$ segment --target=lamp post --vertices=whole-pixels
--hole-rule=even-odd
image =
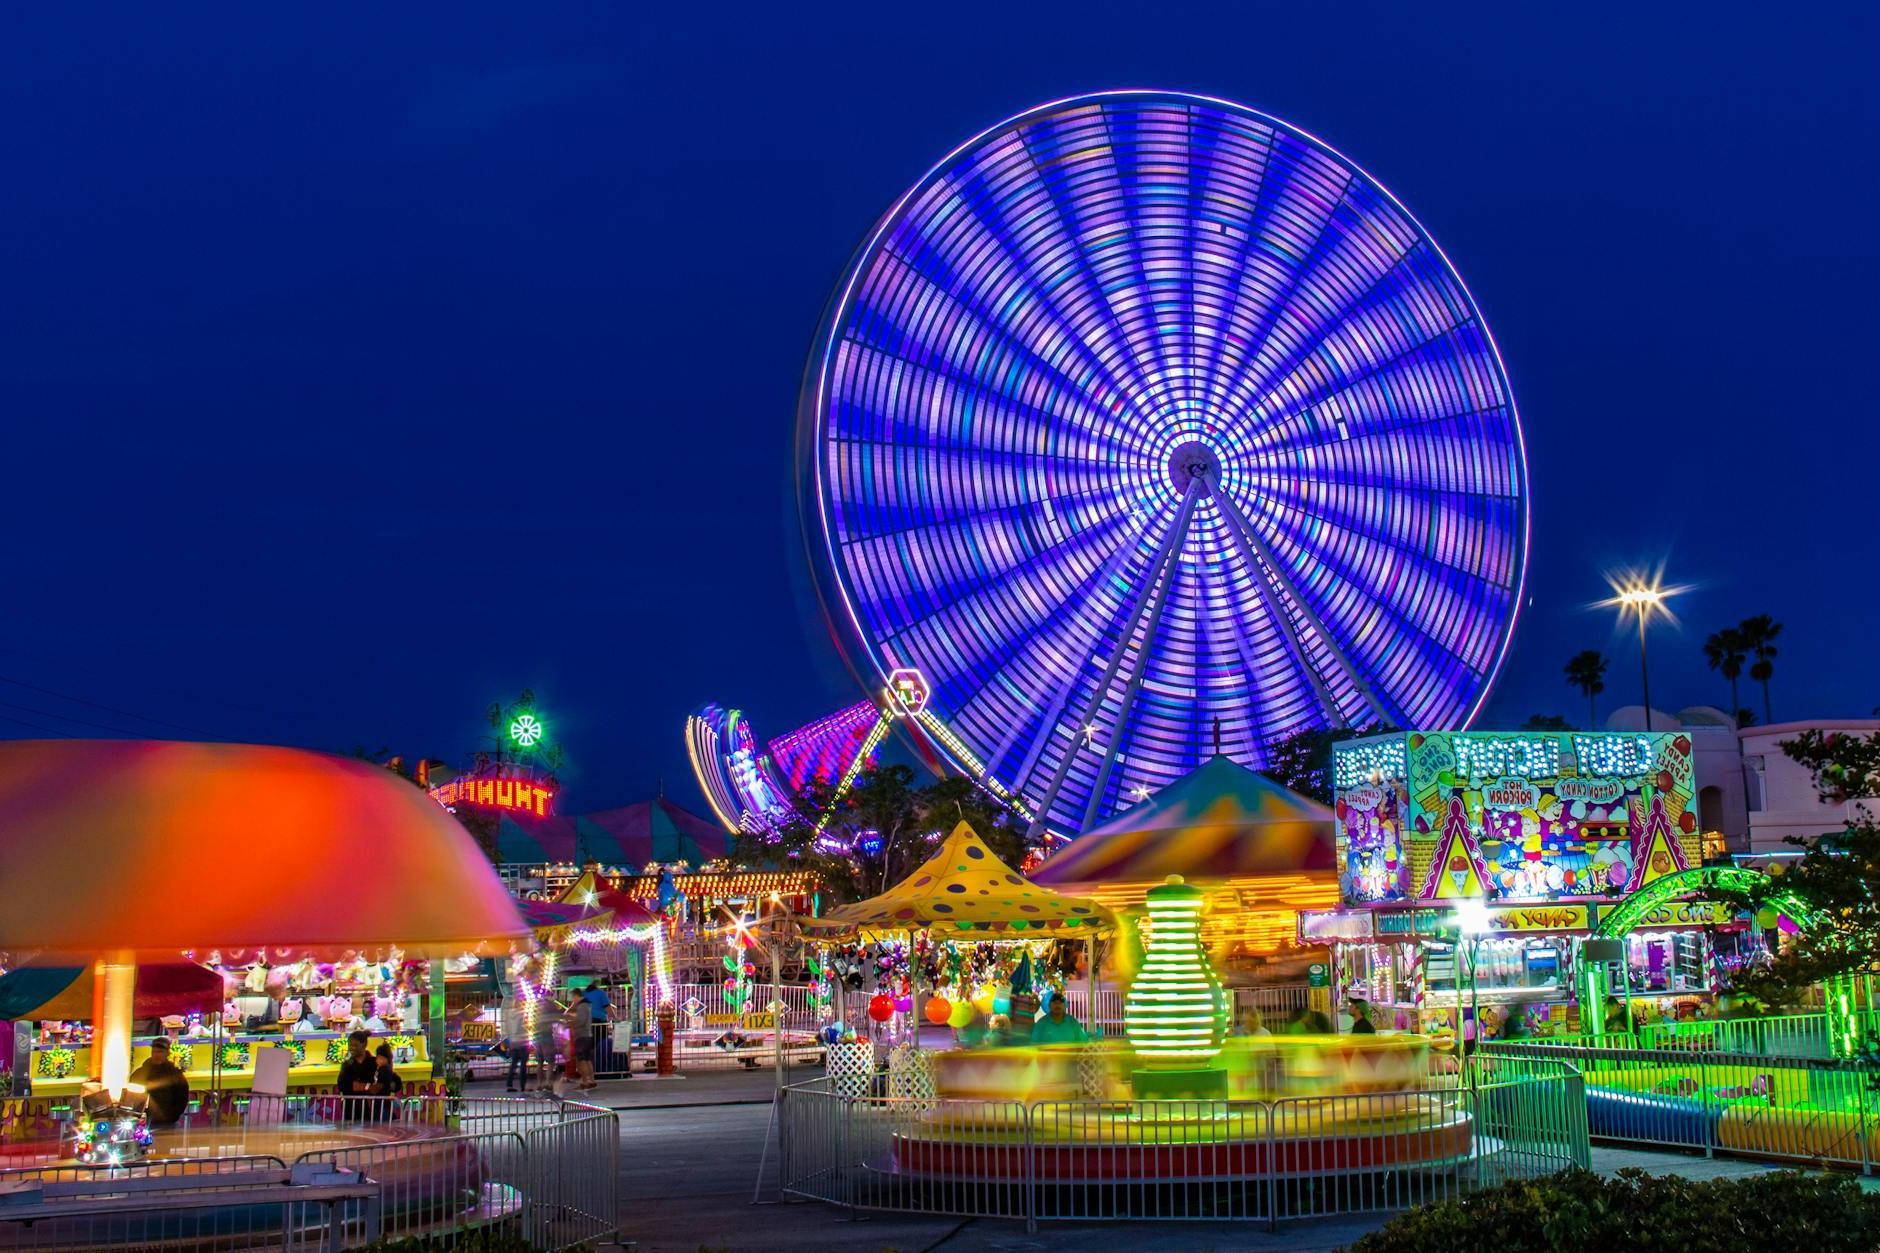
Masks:
[[[1604,603],[1618,607],[1622,618],[1629,613],[1637,615],[1643,701],[1645,714],[1645,729],[1649,734],[1653,729],[1649,685],[1646,637],[1647,622],[1652,616],[1659,613],[1670,614],[1665,607],[1667,599],[1678,590],[1664,588],[1656,579],[1648,583],[1642,579],[1632,579],[1622,585],[1614,585],[1615,597]]]
[[[1466,969],[1469,987],[1469,1021],[1473,1022],[1478,1050],[1482,1042],[1477,979],[1480,940],[1491,928],[1490,910],[1483,899],[1473,898],[1459,902],[1455,910],[1455,920],[1459,934],[1458,944],[1459,954],[1466,947],[1467,957]],[[1458,992],[1458,1048],[1462,1050],[1464,1038],[1460,999]],[[1466,1059],[1470,1054],[1465,1049],[1463,1054]]]

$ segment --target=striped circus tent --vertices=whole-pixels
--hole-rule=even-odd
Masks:
[[[682,861],[696,868],[727,856],[726,832],[716,823],[694,814],[662,796],[632,805],[582,815],[539,817],[504,815],[496,835],[501,862],[511,865],[598,863],[606,867],[640,868],[650,863],[668,865]]]
[[[1050,856],[1033,875],[1038,882],[1086,892],[1117,911],[1140,909],[1148,890],[1175,873],[1209,892],[1209,913],[1202,930],[1209,946],[1265,953],[1295,942],[1298,910],[1333,908],[1338,902],[1334,814],[1330,808],[1217,754],[1203,765]]]
[[[1086,938],[1108,932],[1115,921],[1109,910],[1092,899],[1061,894],[1024,878],[996,856],[966,822],[961,822],[933,855],[904,880],[879,896],[833,909],[821,918],[797,920],[806,932],[826,938],[930,929],[948,939]]]
[[[25,966],[0,973],[0,1021],[90,1020],[94,1011],[94,984],[92,968],[80,966],[39,967]],[[224,1003],[224,981],[219,972],[194,963],[140,964],[135,977],[132,1018],[145,1019],[196,1012],[213,1013]]]

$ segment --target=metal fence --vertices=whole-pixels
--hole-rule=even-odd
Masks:
[[[1588,1134],[1599,1139],[1715,1154],[1720,1151],[1756,1157],[1853,1166],[1872,1172],[1876,1155],[1873,1139],[1880,1130],[1880,1069],[1861,1062],[1792,1056],[1757,1056],[1696,1049],[1626,1049],[1506,1042],[1485,1044],[1478,1056],[1566,1063],[1579,1071],[1585,1085]]]
[[[1272,1225],[1286,1219],[1402,1209],[1512,1178],[1536,1176],[1587,1163],[1585,1104],[1579,1076],[1569,1065],[1509,1058],[1480,1064],[1467,1080],[1435,1075],[1422,1090],[1274,1100],[1050,1101],[848,1098],[821,1081],[785,1088],[779,1099],[781,1189],[787,1194],[857,1208],[1025,1220],[1260,1220]]]
[[[0,1171],[0,1193],[10,1184],[37,1187],[37,1205],[0,1205],[0,1249],[141,1247],[164,1241],[179,1247],[348,1247],[381,1237],[429,1236],[486,1226],[512,1230],[537,1249],[577,1248],[617,1232],[619,1132],[614,1110],[539,1099],[330,1097],[257,1100],[224,1119],[160,1131],[156,1150],[166,1155],[120,1169],[46,1165]],[[274,1145],[273,1153],[243,1152],[253,1142]]]

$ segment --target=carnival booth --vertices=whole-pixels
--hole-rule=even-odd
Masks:
[[[1301,940],[1333,945],[1335,984],[1342,1002],[1364,1002],[1377,1025],[1425,1032],[1436,1039],[1578,1035],[1589,1026],[1577,995],[1583,941],[1596,931],[1602,915],[1653,883],[1700,863],[1690,740],[1680,733],[1408,732],[1348,741],[1332,749],[1341,908],[1302,916]],[[1703,1012],[1716,990],[1715,931],[1744,925],[1726,905],[1669,901],[1624,940],[1625,969],[1612,986],[1632,989],[1634,1018],[1686,1018]]]
[[[961,822],[928,860],[894,887],[876,897],[833,909],[822,918],[798,920],[806,935],[826,942],[905,937],[912,976],[905,991],[893,984],[879,985],[869,1004],[869,1017],[879,1024],[900,1017],[913,1026],[923,1019],[963,1030],[999,1011],[997,989],[962,988],[957,980],[960,946],[994,942],[1019,948],[1055,940],[1086,941],[1085,969],[1091,982],[1087,1004],[1094,1004],[1095,940],[1112,932],[1117,924],[1111,911],[1093,899],[1062,894],[1027,879],[997,857],[967,823]],[[1003,1012],[1013,1033],[1027,1034],[1037,1004],[1007,990]],[[918,1030],[905,1032],[908,1042],[918,1049]]]
[[[36,1096],[75,1090],[91,1104],[118,1101],[153,1036],[136,1032],[138,973],[186,961],[225,970],[311,962],[435,963],[429,988],[441,991],[444,958],[527,944],[529,930],[465,830],[420,791],[379,766],[292,749],[244,745],[111,741],[0,743],[0,945],[19,976],[41,968],[90,970],[91,1007],[81,1034],[33,1041],[27,1077]],[[278,1017],[263,1030],[235,1033],[213,1018],[192,1038],[175,1014],[153,1013],[192,1089],[246,1087],[265,1049],[289,1053],[288,1087],[331,1087],[338,1068],[332,1048],[343,1032],[282,1034]],[[393,1044],[400,1074],[428,1078],[442,1037],[443,997],[427,995],[425,1031],[376,1033]],[[219,881],[176,875],[178,857],[241,870]]]

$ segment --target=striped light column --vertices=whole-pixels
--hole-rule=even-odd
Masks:
[[[1200,917],[1205,905],[1204,893],[1171,875],[1167,882],[1147,892],[1148,932],[1144,961],[1125,1001],[1126,1032],[1142,1064],[1150,1068],[1202,1068],[1219,1052],[1224,1034],[1224,998],[1220,981],[1200,941]]]

